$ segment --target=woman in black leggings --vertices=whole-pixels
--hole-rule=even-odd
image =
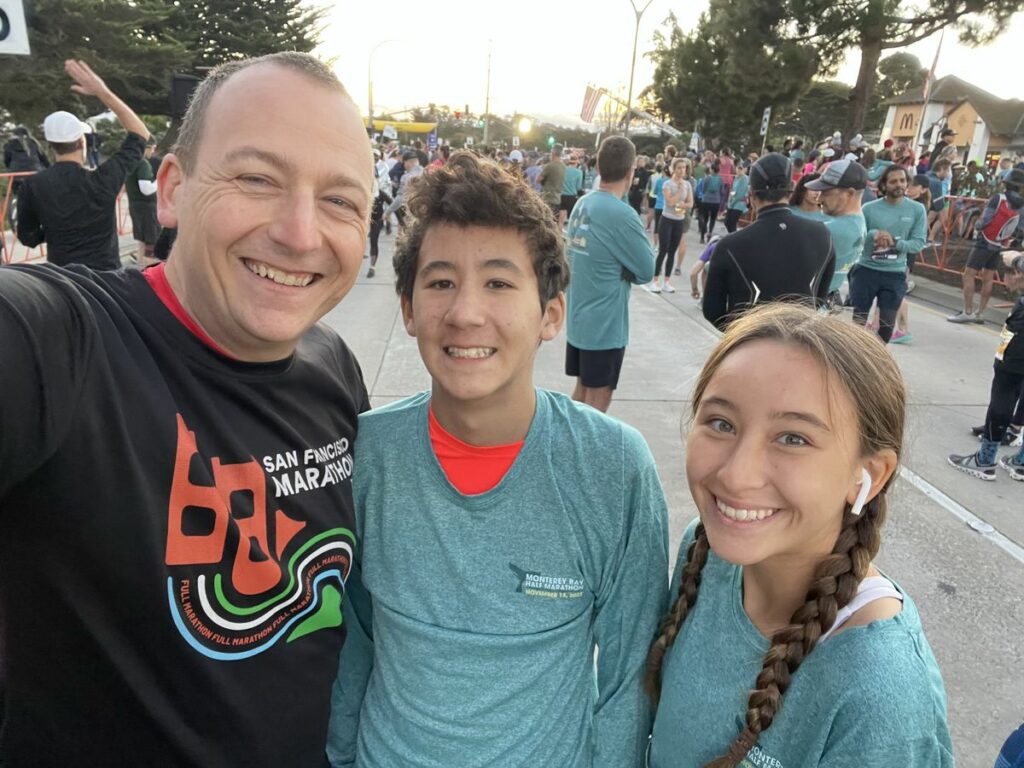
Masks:
[[[689,184],[684,178],[684,161],[678,158],[672,166],[672,177],[663,184],[664,207],[659,226],[659,247],[655,270],[654,279],[648,287],[649,291],[655,293],[666,292],[674,294],[675,290],[670,282],[676,254],[683,232],[685,219],[693,205],[692,192]]]

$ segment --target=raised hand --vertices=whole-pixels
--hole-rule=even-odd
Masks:
[[[64,66],[65,71],[75,82],[71,87],[72,91],[79,94],[99,97],[109,91],[105,83],[83,60],[67,59]]]

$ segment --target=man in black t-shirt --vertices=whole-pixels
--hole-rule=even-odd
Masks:
[[[750,167],[749,204],[756,213],[756,220],[750,225],[719,240],[709,264],[703,307],[704,317],[722,331],[744,309],[773,300],[803,300],[813,304],[824,303],[835,268],[835,254],[830,234],[823,224],[793,215],[787,204],[792,187],[792,166],[789,159],[778,153],[768,153]]]
[[[71,89],[78,93],[97,97],[105,107],[113,112],[127,133],[121,148],[94,172],[85,168],[87,126],[71,113],[60,111],[48,115],[44,122],[44,136],[56,155],[56,162],[48,169],[26,179],[19,191],[17,233],[19,240],[30,248],[47,242],[47,260],[60,266],[78,262],[97,269],[116,269],[121,266],[116,221],[116,201],[127,175],[141,160],[149,134],[142,120],[83,62],[69,59],[64,68],[76,83]]]
[[[0,613],[2,626],[4,721],[0,734],[0,764],[7,766],[232,766],[322,768],[332,688],[345,635],[341,607],[357,541],[350,485],[358,413],[369,406],[359,366],[336,332],[316,322],[350,290],[360,270],[371,201],[372,158],[358,109],[328,67],[305,54],[285,53],[222,65],[200,83],[158,178],[158,216],[179,233],[166,264],[140,270],[97,272],[81,266],[23,265],[0,267]]]

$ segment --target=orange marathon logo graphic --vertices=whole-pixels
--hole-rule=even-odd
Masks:
[[[318,630],[341,626],[341,601],[351,564],[355,536],[349,529],[337,528],[322,532],[295,546],[285,562],[285,554],[307,524],[290,518],[281,509],[269,510],[267,500],[267,476],[258,460],[224,465],[217,457],[211,459],[212,485],[197,485],[188,477],[194,458],[200,457],[195,437],[179,413],[177,417],[177,447],[168,511],[168,527],[165,560],[168,567],[211,565],[210,573],[168,578],[168,598],[173,620],[184,639],[201,654],[220,660],[237,660],[257,655],[281,641],[290,642]],[[347,438],[323,448],[304,452],[306,461],[330,461],[327,467],[294,472],[305,480],[300,490],[321,488],[350,478],[352,459]],[[239,606],[227,595],[221,566],[232,547],[229,585]],[[274,477],[279,496],[296,494],[295,483],[288,482],[290,493],[281,494],[281,481]]]

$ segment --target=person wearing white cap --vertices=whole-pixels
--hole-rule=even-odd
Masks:
[[[117,198],[128,175],[142,160],[149,133],[144,123],[105,83],[85,62],[71,59],[65,62],[65,70],[75,83],[71,88],[77,94],[97,97],[117,118],[128,134],[119,150],[94,172],[85,168],[86,132],[92,130],[74,115],[63,110],[52,113],[44,119],[44,136],[56,155],[56,162],[48,169],[26,180],[19,191],[17,231],[18,239],[30,248],[47,243],[47,259],[56,265],[82,264],[102,271],[121,268],[115,212]]]

